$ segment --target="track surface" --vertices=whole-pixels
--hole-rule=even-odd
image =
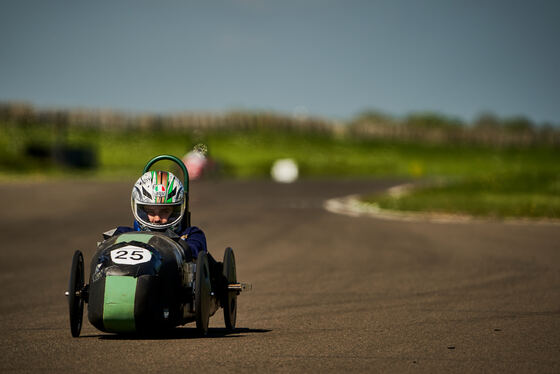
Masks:
[[[65,296],[72,253],[76,248],[84,251],[87,267],[101,232],[131,221],[129,203],[131,183],[60,182],[0,185],[2,197],[0,268],[0,372],[195,372],[329,371],[390,372],[560,372],[560,227],[548,225],[512,225],[497,223],[442,224],[418,222],[400,222],[342,216],[325,211],[321,206],[327,198],[387,188],[391,182],[373,181],[307,181],[285,186],[264,182],[202,182],[191,184],[193,222],[205,230],[211,252],[219,259],[229,244],[236,251],[238,278],[253,284],[253,291],[239,296],[238,332],[225,334],[221,310],[212,318],[209,338],[198,338],[191,323],[163,337],[124,337],[101,333],[85,322],[81,337],[75,340],[70,334]]]

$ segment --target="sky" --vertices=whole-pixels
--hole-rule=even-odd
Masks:
[[[549,122],[560,125],[560,1],[476,0],[371,0],[367,1],[317,0],[224,0],[218,1],[86,0],[0,0],[0,101],[22,101],[44,108],[94,108],[141,112],[170,113],[187,111],[222,112],[233,110],[275,111],[286,114],[317,116],[345,121],[366,110],[376,110],[395,116],[404,116],[412,112],[432,111],[470,121],[482,112],[492,112],[502,117],[522,115],[538,123]]]

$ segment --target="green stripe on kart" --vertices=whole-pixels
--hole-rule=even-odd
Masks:
[[[103,324],[106,330],[110,332],[135,332],[134,306],[137,278],[126,276],[106,276],[103,312]]]
[[[154,235],[148,234],[136,233],[132,234],[128,233],[123,233],[116,241],[116,243],[118,243],[134,241],[142,242],[147,244],[152,237]]]

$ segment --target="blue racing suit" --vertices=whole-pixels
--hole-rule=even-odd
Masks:
[[[178,234],[181,238],[180,240],[185,240],[191,252],[192,257],[196,259],[198,257],[198,253],[203,252],[207,252],[207,244],[205,235],[202,230],[195,226],[190,226]],[[141,231],[141,230],[137,222],[135,220],[133,228],[125,226],[118,226],[113,235],[120,234],[133,231]]]

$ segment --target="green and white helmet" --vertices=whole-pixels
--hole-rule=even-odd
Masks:
[[[163,231],[169,228],[178,233],[181,229],[182,220],[185,213],[186,205],[184,193],[184,187],[178,178],[170,172],[162,171],[148,171],[141,176],[135,184],[132,191],[131,202],[132,210],[135,218],[142,230],[152,230]]]

